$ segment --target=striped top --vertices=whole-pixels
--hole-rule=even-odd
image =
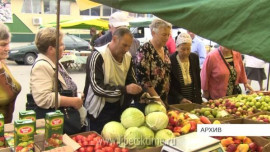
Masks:
[[[184,86],[182,87],[181,88],[182,92],[182,96],[187,99],[191,101],[194,101],[193,96],[193,90],[192,88],[193,84],[193,80],[191,72],[191,70],[189,67],[189,74],[191,78],[191,84],[185,85],[183,76],[182,72],[183,73],[181,68],[180,66],[180,62],[179,65],[179,72],[180,70],[179,75],[180,73],[179,78],[181,86]]]
[[[233,56],[231,55],[223,58],[225,59],[227,63],[229,63],[230,66],[234,66],[233,60]]]

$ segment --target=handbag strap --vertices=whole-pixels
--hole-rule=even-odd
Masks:
[[[36,61],[35,61],[33,65],[32,64],[31,72],[32,74],[32,70],[36,63],[40,61],[44,61],[48,63],[52,68],[55,72],[56,70],[51,64],[51,63],[44,59],[40,59]],[[59,90],[63,90],[63,88],[60,81],[59,80],[58,78],[58,88]]]
[[[231,68],[230,70],[229,66],[224,57],[221,53],[222,52],[218,49],[219,54],[224,62],[230,73],[232,76]]]

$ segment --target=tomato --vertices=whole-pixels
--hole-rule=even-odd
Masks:
[[[89,145],[94,146],[95,146],[97,142],[95,141],[91,141],[90,140]]]
[[[80,147],[79,150],[79,152],[85,152],[85,148],[84,147]]]
[[[88,134],[87,139],[89,141],[91,141],[95,138],[93,136],[89,135]]]
[[[86,140],[82,142],[82,145],[85,146],[89,145],[89,144]]]
[[[117,147],[114,149],[114,152],[122,152],[121,148]]]
[[[23,149],[23,147],[21,146],[17,146],[16,149],[16,151],[19,151]]]
[[[76,138],[78,140],[82,140],[83,137],[85,137],[81,135],[77,135]]]
[[[89,134],[93,137],[96,137],[98,135],[95,133]]]
[[[112,147],[114,149],[119,146],[118,145],[117,143],[109,143],[109,147]]]
[[[102,146],[98,144],[96,144],[94,149],[96,150],[101,149],[102,149]]]
[[[102,137],[98,136],[96,137],[92,140],[99,142],[103,141],[102,140]]]
[[[109,145],[108,141],[102,140],[102,145],[104,146],[108,146]]]
[[[108,152],[113,152],[115,150],[111,147],[105,147],[105,151]]]
[[[120,152],[127,152],[130,151],[126,148],[122,148],[122,151]]]
[[[86,152],[93,152],[94,151],[94,147],[92,146],[87,146],[86,148]]]
[[[77,142],[76,137],[72,137],[73,140]]]

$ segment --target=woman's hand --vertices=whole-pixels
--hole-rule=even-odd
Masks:
[[[191,103],[193,103],[191,101],[185,98],[183,98],[180,102],[180,104]]]
[[[247,90],[250,90],[250,92],[254,92],[254,91],[251,86],[247,83],[244,84],[245,90],[249,89]]]
[[[82,98],[77,97],[73,97],[75,98],[75,101],[73,103],[73,107],[76,109],[78,109],[82,107],[83,102]]]
[[[203,97],[207,99],[211,98],[210,97],[210,95],[208,91],[204,90],[202,96]]]
[[[85,98],[85,97],[83,92],[78,92],[77,95],[77,97],[81,98],[84,102]]]

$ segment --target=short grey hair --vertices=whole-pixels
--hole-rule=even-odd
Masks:
[[[9,33],[9,28],[3,23],[0,22],[0,40],[6,40],[10,38],[11,36],[10,31]]]
[[[154,19],[150,25],[149,24],[149,28],[152,29],[150,30],[156,32],[157,33],[159,29],[160,28],[165,27],[163,28],[168,28],[172,29],[172,24],[163,20],[159,19]]]

